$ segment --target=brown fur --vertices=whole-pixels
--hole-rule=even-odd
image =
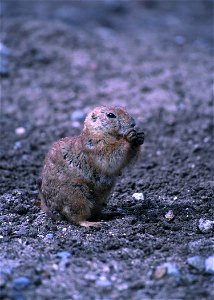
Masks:
[[[94,109],[87,115],[82,133],[76,137],[66,137],[53,144],[46,157],[41,177],[40,192],[41,206],[46,213],[54,218],[54,212],[65,217],[69,222],[86,226],[95,225],[95,223],[86,221],[99,216],[103,205],[107,199],[115,183],[115,180],[125,166],[136,159],[140,149],[140,145],[143,144],[144,136],[142,132],[137,133],[134,128],[135,124],[133,119],[123,108],[117,107],[108,107],[102,106]],[[108,115],[110,113],[114,114],[113,118]]]

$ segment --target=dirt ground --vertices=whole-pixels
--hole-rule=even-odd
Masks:
[[[0,37],[1,112],[0,219],[0,299],[29,300],[50,299],[71,300],[103,300],[124,299],[143,300],[214,299],[214,239],[213,190],[214,186],[213,167],[213,109],[212,94],[213,56],[212,17],[213,1],[123,1],[105,0],[99,1],[1,1],[0,13],[2,18]],[[61,137],[79,134],[84,116],[92,107],[100,104],[123,105],[138,121],[138,125],[145,131],[145,140],[140,158],[137,163],[123,173],[117,184],[105,210],[107,214],[101,229],[87,229],[69,224],[65,221],[53,222],[35,205],[38,193],[37,182],[46,152],[52,143]],[[143,193],[144,199],[136,200],[133,193]]]

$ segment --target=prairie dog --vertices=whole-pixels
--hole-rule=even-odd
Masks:
[[[116,178],[120,173],[123,168],[136,159],[140,150],[140,146],[144,141],[144,132],[137,132],[134,128],[136,124],[134,120],[123,107],[115,107],[99,106],[88,113],[84,122],[83,130],[79,136],[71,137],[66,137],[54,143],[47,154],[41,176],[40,192],[41,206],[44,211],[53,218],[55,213],[64,216],[70,223],[86,226],[95,226],[99,223],[89,221],[99,216],[103,205],[106,201],[115,183]]]

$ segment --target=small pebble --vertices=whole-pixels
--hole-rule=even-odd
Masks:
[[[205,261],[205,269],[206,273],[210,274],[214,274],[214,256],[212,256],[208,257]]]
[[[23,144],[19,141],[15,142],[13,149],[16,150],[20,149],[22,145]]]
[[[109,287],[113,284],[105,277],[103,276],[96,280],[96,283],[95,283],[97,287],[101,287],[106,288],[104,287]]]
[[[2,43],[0,43],[0,55],[3,56],[9,56],[10,54],[10,49],[7,47]]]
[[[205,267],[205,261],[203,257],[197,255],[195,256],[194,256],[187,258],[187,263],[192,267],[196,269],[201,272],[203,272]]]
[[[76,128],[80,128],[81,127],[81,123],[77,121],[73,121],[75,122],[72,122],[72,127]]]
[[[45,238],[48,239],[52,239],[54,235],[52,234],[54,233],[50,233],[46,234]]]
[[[135,193],[131,196],[137,200],[142,200],[142,202],[145,198],[144,199],[144,194],[142,193]]]
[[[62,252],[58,252],[56,255],[56,257],[63,259],[68,259],[71,255],[72,254],[67,251],[60,251]]]
[[[204,143],[208,143],[210,141],[210,137],[205,137],[203,140]]]
[[[201,218],[202,219],[199,219],[198,227],[201,232],[204,233],[208,233],[213,231],[214,229],[214,221],[209,220]]]
[[[13,280],[13,285],[14,289],[19,290],[25,289],[25,288],[29,286],[31,282],[30,281],[27,277],[18,277]]]
[[[181,46],[182,45],[184,44],[186,40],[184,36],[177,35],[175,38],[175,42],[176,44]]]
[[[157,267],[154,273],[154,278],[156,279],[160,279],[164,276],[166,275],[167,271],[166,266],[162,265],[161,265]]]
[[[199,144],[195,144],[194,146],[193,144],[193,151],[194,153],[199,151],[202,150],[201,146]]]
[[[76,121],[81,122],[85,119],[86,114],[81,110],[76,110],[72,112],[70,116],[72,121]]]
[[[15,133],[17,136],[21,136],[25,135],[26,131],[27,130],[23,127],[19,127],[15,129]]]
[[[26,161],[29,160],[29,155],[25,154],[22,155],[22,160]]]
[[[56,271],[57,269],[58,271],[59,267],[57,264],[53,264],[52,267],[52,269]]]
[[[127,283],[120,283],[122,284],[117,284],[116,288],[120,291],[127,290],[129,287]]]
[[[17,234],[15,235],[25,235],[26,233],[26,229],[25,228],[21,228],[13,233]]]
[[[170,220],[174,219],[174,214],[172,210],[170,210],[165,214],[165,219],[166,217],[167,221],[172,221]]]
[[[7,275],[5,276],[10,276],[12,274],[13,270],[11,267],[3,267],[5,268],[1,268],[1,270],[0,270],[2,274]]]
[[[96,276],[95,273],[91,272],[87,272],[84,277],[85,279],[91,281],[95,281],[96,280]]]
[[[179,271],[177,267],[174,263],[164,263],[165,268],[166,266],[167,272],[168,275],[179,276]]]

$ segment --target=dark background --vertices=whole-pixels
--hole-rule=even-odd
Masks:
[[[1,299],[29,299],[147,299],[167,300],[176,299],[213,299],[213,269],[208,263],[213,251],[213,186],[213,102],[212,98],[213,64],[213,2],[209,1],[54,1],[9,1],[1,1],[0,64],[1,86],[1,133],[0,238],[1,248],[0,277]],[[85,114],[93,107],[100,104],[123,105],[138,120],[138,124],[145,132],[146,136],[139,161],[122,174],[109,201],[106,212],[116,214],[106,219],[101,229],[86,229],[63,222],[53,222],[44,215],[35,204],[37,199],[37,182],[47,150],[54,141],[64,136],[79,134]],[[132,195],[137,192],[143,193],[145,200],[136,200]],[[173,219],[169,220],[165,214],[173,211]]]

